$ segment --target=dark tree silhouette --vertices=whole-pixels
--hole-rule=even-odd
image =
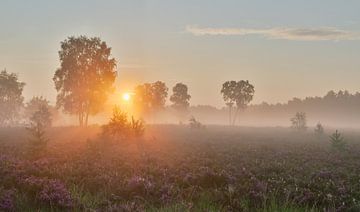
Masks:
[[[237,82],[235,81],[228,81],[223,84],[221,91],[224,100],[229,108],[229,123],[230,125],[234,125],[236,120],[238,111],[247,107],[248,104],[252,101],[255,90],[254,91],[254,86],[247,81],[242,80]],[[231,111],[234,104],[236,104],[236,110],[234,116],[232,120],[232,115]]]
[[[13,73],[9,73],[5,70],[0,72],[0,126],[8,126],[14,124],[17,120],[19,116],[19,112],[22,106],[23,106],[23,102],[24,98],[23,99],[22,93],[25,83],[18,81],[17,75]]]
[[[59,51],[60,67],[56,71],[53,79],[55,83],[55,87],[58,92],[57,99],[57,106],[62,107],[65,112],[78,115],[79,122],[80,126],[86,126],[88,122],[88,116],[98,113],[107,99],[108,95],[114,91],[113,83],[114,83],[116,76],[116,62],[114,58],[111,58],[111,48],[107,46],[107,44],[96,37],[90,38],[83,36],[78,37],[70,37],[61,43],[61,50]]]
[[[181,122],[182,120],[182,118],[185,117],[189,107],[189,101],[191,97],[188,93],[188,88],[185,84],[179,83],[177,83],[173,88],[173,93],[171,97],[170,98],[171,103],[172,101],[172,106],[177,112],[177,113],[180,117],[179,116]]]
[[[168,89],[165,84],[164,82],[158,81],[154,83],[146,83],[135,87],[134,104],[139,108],[137,108],[139,111],[141,115],[151,114],[156,112],[164,108],[166,100],[168,93]]]

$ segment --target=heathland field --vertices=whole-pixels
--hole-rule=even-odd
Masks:
[[[109,140],[98,135],[100,128],[96,126],[86,128],[64,127],[51,128],[47,133],[49,140],[46,150],[35,156],[27,154],[28,135],[24,128],[0,129],[0,210],[17,211],[84,211],[263,211],[360,211],[360,132],[348,130],[341,130],[348,146],[342,151],[332,148],[328,135],[315,135],[310,129],[306,132],[298,132],[285,128],[256,128],[209,126],[204,129],[191,130],[186,126],[158,125],[147,127],[145,137],[136,139]]]

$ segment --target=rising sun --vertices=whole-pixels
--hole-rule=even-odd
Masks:
[[[122,97],[124,101],[129,101],[131,97],[130,93],[124,93]]]

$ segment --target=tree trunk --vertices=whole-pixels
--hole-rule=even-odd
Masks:
[[[234,117],[232,124],[233,127],[235,124],[235,123],[239,109],[237,106]]]
[[[83,125],[83,114],[81,111],[79,114],[79,126],[82,127]]]
[[[229,126],[231,126],[231,114],[232,110],[231,112],[232,109],[232,105],[229,105]]]
[[[85,116],[85,127],[89,126],[88,125],[88,119],[89,113],[87,112]]]

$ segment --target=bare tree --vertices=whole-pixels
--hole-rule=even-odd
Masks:
[[[18,81],[17,75],[13,73],[9,73],[5,70],[0,72],[0,126],[6,126],[14,124],[18,120],[20,110],[23,105],[23,99],[22,93],[25,83]]]
[[[59,52],[60,64],[60,68],[57,69],[53,78],[55,83],[55,87],[58,92],[57,99],[57,106],[63,108],[66,113],[79,115],[78,116],[80,126],[87,126],[89,115],[94,115],[100,111],[109,94],[114,91],[113,83],[114,83],[116,76],[116,62],[114,58],[111,58],[111,48],[97,37],[89,38],[85,36],[78,37],[70,37],[62,42],[61,43],[61,49]]]
[[[254,89],[254,85],[250,84],[248,80],[244,81],[245,80],[242,80],[237,82],[235,81],[229,81],[225,82],[222,86],[221,92],[223,96],[223,98],[229,108],[229,123],[230,125],[234,125],[237,117],[238,111],[247,107],[248,104],[252,101],[255,90]],[[232,115],[231,111],[234,104],[236,104],[236,110],[234,116],[232,120]]]

